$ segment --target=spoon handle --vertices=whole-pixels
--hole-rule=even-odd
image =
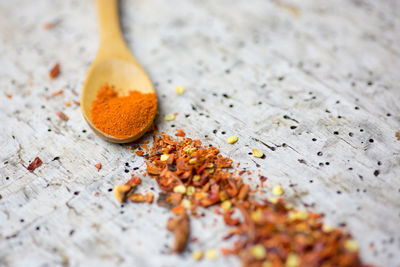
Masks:
[[[107,47],[116,43],[120,46],[121,42],[124,43],[120,26],[119,22],[118,5],[118,0],[96,0],[97,7],[100,26],[100,46],[105,46],[107,43]]]

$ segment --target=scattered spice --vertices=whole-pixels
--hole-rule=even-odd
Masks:
[[[97,98],[93,102],[91,112],[93,124],[101,131],[116,138],[125,138],[139,134],[152,122],[155,116],[157,107],[157,99],[155,93],[143,94],[137,91],[131,91],[128,96],[119,96],[112,86],[106,84],[100,88],[97,94]]]
[[[64,91],[65,90],[61,89],[57,91],[52,93],[51,96],[54,97],[60,95],[64,93]]]
[[[395,136],[399,142],[400,140],[400,131],[397,131],[395,134]]]
[[[257,149],[252,149],[252,153],[254,157],[261,158],[264,156],[263,152],[261,150]]]
[[[42,165],[42,160],[38,157],[37,157],[28,165],[27,170],[32,171],[30,172],[34,171],[34,170]]]
[[[323,215],[309,211],[300,211],[294,209],[281,198],[273,197],[267,200],[260,200],[256,198],[257,189],[252,191],[249,185],[245,184],[240,172],[232,170],[232,160],[221,155],[216,147],[203,145],[201,141],[184,137],[176,139],[164,133],[153,137],[153,144],[148,155],[145,155],[146,171],[151,178],[155,179],[162,191],[156,203],[170,209],[177,216],[168,220],[167,228],[175,235],[175,242],[172,251],[181,253],[187,245],[189,234],[189,215],[194,218],[204,217],[204,213],[198,214],[198,207],[204,208],[217,205],[222,209],[216,209],[215,213],[221,215],[225,223],[229,227],[228,234],[224,239],[235,237],[233,247],[220,250],[223,255],[236,255],[241,259],[243,267],[264,266],[283,266],[287,267],[306,266],[364,266],[359,258],[358,248],[349,234],[338,228],[333,228],[322,222]],[[203,256],[207,259],[215,259],[218,255],[214,249],[208,249]],[[281,196],[284,192],[281,186],[277,185],[271,190],[275,196]],[[192,254],[193,259],[198,260],[203,257],[201,251],[197,251]],[[116,198],[123,199],[129,190],[125,190]],[[266,177],[260,176],[261,182],[267,181]],[[124,185],[130,185],[130,180]]]
[[[188,215],[184,212],[180,214],[179,214],[175,217],[168,220],[167,226],[167,230],[171,231],[173,233],[175,240],[172,250],[174,252],[179,253],[183,252],[186,246],[188,241],[190,228],[189,219]]]
[[[102,164],[100,163],[98,163],[94,165],[97,169],[98,171],[102,168]]]
[[[175,136],[184,137],[186,136],[185,132],[181,129],[178,129],[175,135]]]
[[[168,121],[173,121],[175,119],[175,115],[173,114],[169,114],[165,115],[165,120]]]
[[[231,136],[227,138],[227,142],[230,144],[233,144],[237,142],[238,141],[238,137],[236,136]]]
[[[5,94],[6,97],[10,99],[11,99],[13,95],[11,94]]]
[[[185,92],[185,88],[182,86],[177,86],[175,89],[177,94],[180,95],[181,95]]]
[[[61,111],[57,111],[59,112],[56,112],[56,115],[61,119],[65,121],[68,121],[69,119],[67,115]]]
[[[58,78],[58,76],[60,72],[60,64],[58,63],[56,63],[52,68],[49,73],[49,77],[52,79],[55,79],[57,76]]]

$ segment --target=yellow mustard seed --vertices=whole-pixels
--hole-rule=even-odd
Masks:
[[[200,250],[195,250],[197,251],[193,251],[192,254],[192,258],[197,261],[199,261],[203,256],[203,252]]]
[[[197,160],[196,158],[192,158],[189,160],[189,164],[194,164],[198,161]]]
[[[264,154],[263,153],[261,150],[257,149],[252,149],[253,156],[258,158],[262,158]]]
[[[185,92],[185,88],[182,86],[177,86],[176,85],[175,90],[178,95],[181,95]]]
[[[169,114],[165,115],[165,120],[168,121],[173,121],[175,119],[175,115],[173,114]]]
[[[273,195],[277,196],[281,196],[284,192],[281,186],[279,185],[277,185],[273,187],[272,191]]]
[[[185,186],[181,184],[182,185],[179,185],[175,186],[173,190],[175,193],[179,193],[184,194],[186,193],[186,188]]]
[[[238,141],[238,137],[236,136],[230,136],[227,138],[227,142],[230,144],[233,144],[237,142]]]
[[[266,260],[266,262],[265,260],[262,264],[262,267],[272,267],[272,265],[271,261]]]
[[[193,178],[194,183],[195,182],[199,181],[201,177],[199,176],[201,175],[194,175]]]

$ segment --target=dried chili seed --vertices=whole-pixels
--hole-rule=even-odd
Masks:
[[[199,261],[203,256],[203,252],[200,250],[195,250],[197,251],[193,251],[192,254],[192,258],[197,261]]]
[[[49,73],[49,77],[52,79],[56,78],[59,75],[60,71],[60,64],[58,63],[56,63],[52,68]]]
[[[237,142],[238,141],[238,137],[236,136],[230,136],[227,138],[227,142],[230,144],[233,144]]]
[[[173,234],[175,239],[174,244],[172,250],[174,252],[179,253],[183,252],[186,247],[188,241],[190,230],[189,216],[185,213],[182,213],[175,217],[168,220],[167,226],[167,230],[171,231]]]
[[[281,186],[279,185],[277,185],[273,187],[272,192],[275,196],[281,196],[284,192]]]
[[[61,111],[57,111],[59,112],[56,112],[56,115],[61,119],[65,121],[68,121],[69,119],[67,115]]]
[[[257,149],[252,149],[252,153],[254,157],[261,158],[264,156],[263,152],[261,150]]]
[[[32,171],[30,172],[34,171],[34,170],[42,165],[42,160],[38,157],[37,157],[28,165],[27,170]]]
[[[218,255],[215,249],[207,249],[205,252],[205,253],[204,257],[209,260],[213,260],[217,258],[218,256]]]
[[[178,95],[182,95],[184,93],[185,89],[183,86],[176,86],[175,88],[176,92]]]
[[[175,115],[173,114],[169,114],[165,115],[165,120],[168,121],[173,121],[175,119]]]

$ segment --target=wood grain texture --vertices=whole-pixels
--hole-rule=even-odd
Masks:
[[[148,72],[155,85],[160,104],[157,124],[161,130],[173,133],[174,128],[184,128],[188,135],[218,146],[243,167],[267,176],[269,185],[282,184],[286,198],[298,208],[306,207],[325,214],[325,220],[335,226],[342,225],[352,233],[359,244],[363,260],[381,266],[400,266],[400,142],[394,135],[400,128],[400,40],[399,1],[346,0],[332,1],[261,1],[227,1],[130,0],[121,2],[122,27],[127,42],[135,56]],[[194,236],[200,238],[182,256],[170,255],[171,235],[164,228],[170,212],[156,205],[118,204],[110,189],[128,179],[134,167],[144,168],[143,161],[123,146],[108,143],[95,136],[83,119],[79,107],[71,101],[78,100],[84,77],[98,46],[97,23],[93,1],[0,1],[0,166],[0,266],[194,266],[189,251],[229,245],[220,239],[227,231],[220,219],[210,211],[206,219],[195,220],[191,225]],[[238,259],[220,257],[214,261],[202,261],[195,266],[239,266]],[[48,79],[48,72],[55,62],[60,62],[62,74],[55,80]],[[32,173],[25,168],[38,155],[44,164]],[[252,148],[260,148],[266,155],[266,159],[255,159],[248,154]],[[239,135],[239,142],[229,146],[225,139],[231,135]],[[175,121],[164,122],[164,114],[179,112]],[[155,181],[145,178],[142,191],[156,186]],[[178,85],[186,86],[185,95],[177,96],[173,88]],[[55,114],[61,110],[70,118],[63,122]],[[50,94],[64,88],[64,93],[52,98]],[[42,26],[49,22],[55,23],[50,30]],[[103,167],[99,172],[93,165],[102,162]],[[63,105],[67,100],[72,103],[70,107]],[[255,187],[258,178],[250,181]]]

